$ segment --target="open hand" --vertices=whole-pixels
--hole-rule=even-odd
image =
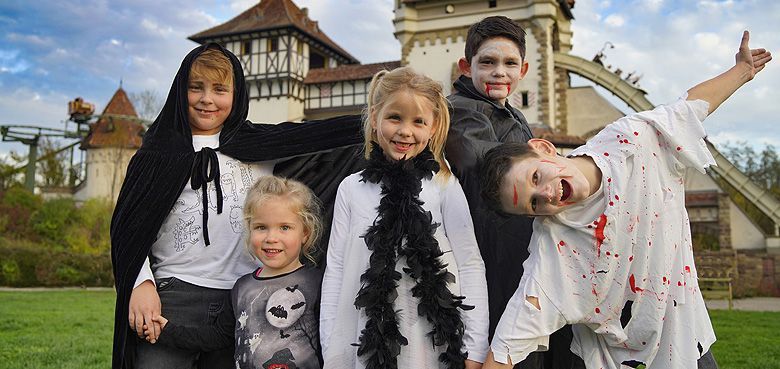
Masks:
[[[758,72],[764,69],[767,63],[773,59],[770,52],[763,48],[755,49],[750,49],[748,44],[750,36],[749,31],[745,30],[743,33],[739,49],[735,57],[736,61],[736,65],[745,65],[749,74],[748,79],[752,80]]]

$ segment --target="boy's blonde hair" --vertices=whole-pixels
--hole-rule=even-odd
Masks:
[[[270,175],[261,177],[252,187],[247,194],[244,205],[243,213],[247,229],[251,234],[251,219],[255,210],[263,206],[266,201],[273,198],[281,198],[286,200],[292,211],[298,215],[301,219],[307,239],[303,244],[301,253],[313,263],[317,263],[313,256],[314,248],[322,233],[323,229],[321,218],[321,205],[319,200],[307,186],[300,182],[293,180]],[[250,254],[256,257],[251,244],[251,236],[248,236],[246,246]]]
[[[200,54],[193,62],[191,68],[189,78],[191,80],[196,78],[200,78],[216,82],[222,83],[228,86],[233,86],[233,70],[232,65],[227,56],[217,49],[207,49]]]
[[[401,67],[390,71],[384,70],[375,74],[371,82],[368,93],[367,106],[363,114],[364,143],[365,157],[369,159],[372,148],[372,142],[378,142],[378,138],[371,125],[372,119],[379,121],[379,117],[377,116],[392,95],[399,92],[408,91],[426,99],[432,104],[434,120],[431,124],[436,130],[430,140],[429,148],[440,167],[438,174],[445,179],[451,175],[451,171],[444,158],[444,148],[450,123],[449,105],[443,93],[441,84],[426,76],[418,73],[409,67]]]

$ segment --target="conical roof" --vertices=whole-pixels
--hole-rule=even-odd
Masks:
[[[81,149],[86,149],[108,147],[139,148],[142,142],[142,135],[144,128],[140,122],[134,107],[125,91],[120,87],[114,94],[96,123],[90,125],[90,129],[88,134],[82,142]]]
[[[188,37],[189,39],[202,44],[207,40],[217,37],[284,28],[295,28],[316,40],[353,63],[359,63],[359,61],[333,41],[320,29],[317,22],[310,19],[307,14],[290,0],[263,0],[237,16],[226,22]]]

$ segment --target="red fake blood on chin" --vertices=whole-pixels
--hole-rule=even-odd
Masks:
[[[486,89],[485,87],[486,95],[489,97],[490,96],[491,86],[490,84],[486,84]]]
[[[508,82],[507,84],[507,94],[508,96],[511,92],[511,86]]]
[[[514,184],[513,187],[514,191],[513,198],[513,203],[514,207],[517,207],[518,201],[518,194],[516,186],[516,184]]]
[[[604,229],[607,222],[607,218],[605,214],[602,214],[599,219],[595,230],[595,234],[597,250],[597,256],[600,257],[600,249],[603,242],[605,238],[604,233]]]

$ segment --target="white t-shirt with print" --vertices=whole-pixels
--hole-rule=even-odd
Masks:
[[[257,179],[262,176],[273,174],[273,161],[248,164],[229,157],[217,151],[223,200],[223,212],[217,215],[216,189],[214,182],[208,182],[208,225],[210,245],[206,247],[203,237],[203,218],[202,189],[194,190],[187,184],[160,229],[151,250],[151,257],[147,259],[136,281],[135,287],[147,279],[173,277],[203,287],[222,289],[231,289],[238,278],[253,271],[260,263],[251,257],[245,247],[246,237],[243,215],[243,207],[246,194]],[[192,135],[195,152],[204,147],[218,148],[219,144],[219,134],[213,135]]]

